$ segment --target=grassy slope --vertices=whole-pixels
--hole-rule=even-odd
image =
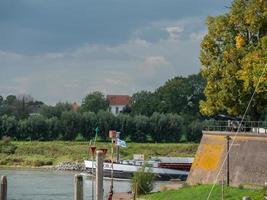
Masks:
[[[54,165],[62,161],[77,161],[82,162],[83,160],[88,158],[88,142],[64,142],[60,141],[44,142],[40,142],[35,141],[31,142],[13,142],[17,147],[15,154],[12,155],[0,154],[0,166],[35,166],[50,165]],[[129,143],[127,148],[122,148],[120,152],[122,158],[127,159],[132,158],[133,153],[140,153],[145,154],[145,157],[152,156],[160,155],[165,156],[193,156],[197,149],[198,144],[151,144]],[[110,153],[110,143],[97,143],[97,148],[108,148]]]
[[[145,199],[152,200],[202,200],[206,200],[210,190],[212,186],[210,185],[199,185],[197,186],[187,187],[177,190],[172,190],[161,192],[160,192],[145,196]],[[243,196],[249,196],[254,200],[261,200],[263,199],[263,195],[262,191],[258,190],[241,189],[229,187],[230,188],[225,188],[224,199],[227,200],[238,200],[242,199]],[[221,194],[221,186],[215,186],[211,196],[210,195],[210,200],[220,200],[222,199]]]

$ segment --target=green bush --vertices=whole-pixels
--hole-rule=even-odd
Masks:
[[[11,143],[11,139],[8,137],[3,137],[1,142],[0,140],[0,153],[9,154],[14,154],[17,148],[16,145],[15,145]]]
[[[154,175],[149,168],[149,170],[145,170],[148,168],[144,166],[141,169],[134,173],[133,178],[132,176],[131,182],[132,192],[133,190],[136,194],[137,195],[146,194],[152,191],[153,190],[154,180]]]
[[[75,141],[86,141],[86,140],[82,134],[80,133],[78,133],[77,137],[76,135]]]

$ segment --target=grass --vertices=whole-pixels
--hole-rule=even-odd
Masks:
[[[193,200],[191,199],[198,200],[206,200],[208,196],[210,190],[212,186],[210,185],[199,185],[195,186],[190,186],[186,187],[176,190],[169,190],[167,191],[154,193],[149,195],[143,196],[143,199],[152,200],[163,200],[161,199],[168,200]],[[225,187],[224,190],[224,200],[240,200],[245,196],[249,196],[253,200],[260,200],[264,199],[263,196],[263,190],[242,189],[231,187]],[[221,200],[222,198],[221,186],[217,185],[216,185],[210,197],[210,200]]]
[[[14,154],[8,154],[0,153],[0,167],[38,167],[46,165],[55,165],[63,161],[70,161],[83,162],[83,160],[89,158],[88,150],[89,142],[71,142],[57,141],[43,142],[35,141],[19,142],[15,141],[11,143],[17,146]],[[129,143],[127,148],[121,148],[120,152],[121,158],[126,159],[131,159],[134,154],[144,154],[146,159],[150,156],[193,156],[197,150],[198,144],[159,144],[137,143]],[[97,143],[97,148],[108,148],[110,154],[110,150],[111,146],[110,143]],[[107,158],[111,157],[108,153]]]

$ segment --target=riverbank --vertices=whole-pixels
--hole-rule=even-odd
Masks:
[[[199,185],[195,186],[186,186],[180,189],[176,190],[170,190],[166,191],[158,192],[141,197],[141,199],[156,200],[162,200],[160,199],[169,200],[191,200],[189,199],[200,200],[207,199],[209,193],[212,187],[212,185]],[[242,197],[247,196],[254,200],[260,200],[264,199],[263,194],[263,190],[235,188],[233,187],[224,187],[224,198],[225,200],[229,200],[242,199]],[[212,195],[211,193],[210,199],[215,200],[221,200],[222,198],[222,192],[221,188],[223,188],[219,185],[216,185],[213,190]]]
[[[55,166],[63,162],[83,163],[84,159],[90,158],[90,154],[89,156],[88,151],[89,142],[69,142],[59,141],[41,142],[37,141],[19,142],[15,141],[11,143],[16,146],[15,154],[8,154],[0,153],[0,168],[15,167],[21,168],[30,167],[28,168],[37,167],[48,167]],[[144,154],[146,159],[150,156],[182,156],[180,157],[194,156],[198,146],[198,144],[163,144],[141,143],[128,143],[128,148],[121,148],[120,153],[122,159],[131,159],[133,155],[139,153]],[[106,148],[109,150],[111,146],[110,143],[97,143],[97,148]],[[110,156],[110,151],[107,152],[107,158],[111,157]]]

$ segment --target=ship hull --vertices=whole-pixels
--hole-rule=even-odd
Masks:
[[[142,166],[133,165],[121,164],[114,163],[113,166],[113,171],[112,168],[112,164],[110,163],[104,163],[103,168],[103,172],[105,177],[112,177],[112,170],[113,172],[113,176],[114,178],[125,179],[129,179],[133,176],[134,172],[137,172]],[[147,171],[154,174],[156,180],[167,181],[171,179],[175,179],[186,180],[188,173],[187,171],[178,170],[170,169],[155,167],[145,167],[145,171]],[[90,174],[95,173],[95,163],[89,160],[85,160],[85,165],[86,169]],[[93,167],[94,172],[92,172],[92,165]]]

